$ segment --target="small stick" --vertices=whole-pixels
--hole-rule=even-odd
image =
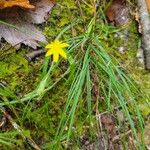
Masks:
[[[0,122],[0,128],[3,127],[6,122],[6,117],[3,117]]]
[[[138,4],[140,18],[140,22],[142,27],[142,31],[143,35],[142,34],[143,46],[143,50],[145,62],[145,68],[148,70],[150,70],[150,20],[148,12],[148,10],[145,0],[137,0]]]
[[[126,133],[115,136],[112,140],[112,142],[115,142],[121,139],[126,136],[127,136],[132,133],[132,130],[127,131]]]
[[[32,52],[25,55],[28,61],[30,61],[34,59],[35,57],[40,56],[40,55],[45,53],[46,51],[42,49],[38,50]]]
[[[28,143],[29,145],[30,143],[30,147],[31,146],[36,150],[41,150],[37,144],[35,143],[31,137],[26,137],[24,134],[23,130],[13,119],[6,111],[4,107],[0,106],[0,110],[8,120],[9,120],[11,124],[21,135]]]

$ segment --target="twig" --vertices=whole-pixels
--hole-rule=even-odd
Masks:
[[[84,16],[83,10],[82,9],[80,0],[76,0],[76,2],[80,10],[81,15]]]
[[[142,28],[142,32],[143,36],[142,34],[143,46],[143,50],[145,61],[144,59],[145,63],[145,68],[148,70],[150,70],[150,20],[148,12],[148,10],[145,0],[139,0],[137,1],[138,3],[139,13],[140,17],[140,21]]]
[[[132,130],[127,131],[126,133],[115,136],[112,140],[112,142],[115,142],[122,139],[123,137],[127,136],[132,133]]]
[[[7,112],[4,107],[0,107],[0,110],[4,115],[10,122],[11,124],[21,135],[28,143],[29,145],[30,143],[30,147],[31,146],[36,150],[41,150],[37,144],[35,143],[31,137],[26,137],[26,135],[24,135],[23,129],[19,126]]]
[[[6,117],[3,117],[0,122],[0,128],[3,127],[6,122]]]
[[[40,56],[40,55],[45,53],[45,50],[41,49],[39,50],[37,50],[32,52],[25,55],[28,61],[30,61],[35,58],[35,57]]]

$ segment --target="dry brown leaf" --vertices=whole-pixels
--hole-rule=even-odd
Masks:
[[[0,10],[0,20],[6,22],[12,26],[8,26],[4,24],[0,24],[0,39],[4,38],[7,42],[16,47],[19,48],[21,43],[22,43],[35,49],[39,46],[38,42],[42,42],[45,43],[47,42],[45,37],[42,33],[34,24],[40,24],[44,22],[45,22],[48,17],[48,14],[54,5],[54,3],[49,0],[37,0],[32,4],[36,7],[35,8],[34,10],[24,10],[20,8],[16,7],[8,8]],[[13,24],[14,27],[12,27]]]
[[[130,15],[128,7],[126,5],[125,0],[113,0],[110,5],[106,11],[106,15],[109,20],[110,21],[114,23],[114,25],[119,26],[120,26],[124,25],[128,23],[130,19]]]
[[[146,2],[149,12],[150,10],[150,0],[146,0]]]
[[[29,10],[24,12],[24,14],[29,22],[36,24],[40,24],[46,21],[47,20],[49,15],[48,14],[50,10],[51,10],[55,3],[54,1],[46,0],[42,0],[39,2],[35,3],[35,7],[36,6],[34,10]]]
[[[9,7],[18,6],[23,8],[32,9],[36,7],[32,5],[29,3],[29,0],[7,0],[9,1],[4,1],[0,2],[0,8],[3,9]]]

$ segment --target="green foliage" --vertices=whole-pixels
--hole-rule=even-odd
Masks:
[[[0,81],[5,82],[10,89],[15,92],[17,91],[19,92],[24,91],[24,95],[27,92],[31,91],[34,87],[33,86],[39,79],[36,78],[37,76],[40,72],[39,68],[41,65],[40,61],[33,64],[29,64],[25,57],[25,52],[27,52],[23,49],[16,53],[13,48],[8,51],[3,50],[1,51],[3,55],[0,54],[1,56],[0,67],[1,65],[0,77]]]
[[[118,29],[107,24],[104,14],[100,8],[95,19],[94,14],[94,9],[91,1],[78,4],[71,0],[60,0],[54,9],[44,31],[49,41],[53,41],[56,37],[66,41],[70,44],[68,51],[68,63],[61,60],[58,64],[54,64],[47,58],[38,62],[28,63],[24,57],[25,52],[24,49],[14,53],[14,49],[10,49],[9,55],[5,55],[0,63],[1,68],[0,76],[1,80],[9,81],[8,85],[0,87],[0,94],[1,98],[0,106],[4,106],[9,108],[12,115],[19,124],[25,128],[25,135],[30,136],[44,149],[64,149],[65,143],[70,142],[72,147],[79,149],[80,147],[79,138],[85,135],[92,139],[96,139],[96,134],[97,130],[95,127],[96,121],[94,112],[96,111],[100,113],[107,111],[113,113],[114,107],[120,107],[127,119],[135,139],[137,140],[137,146],[142,147],[138,138],[138,129],[143,135],[143,119],[139,109],[143,110],[143,113],[146,117],[149,113],[148,96],[146,89],[150,84],[147,83],[148,75],[144,72],[139,72],[139,68],[137,67],[133,70],[136,65],[135,60],[136,51],[138,47],[138,39],[136,31],[136,25],[134,23],[122,29]],[[131,33],[127,45],[128,51],[123,55],[118,53],[117,48],[124,43],[124,39],[115,38],[115,34],[118,32],[125,32],[127,31]],[[97,101],[95,100],[93,91],[91,89],[94,84],[100,93]],[[23,140],[19,141],[20,137],[14,136],[15,142],[16,145],[24,148]],[[9,145],[6,143],[11,143],[8,138],[10,136],[6,134],[7,138],[3,144],[4,145]],[[139,126],[134,126],[135,121]],[[98,84],[95,84],[96,77]],[[11,145],[6,148],[11,149]],[[134,80],[138,81],[140,83],[136,83]],[[89,130],[85,129],[85,125]],[[15,129],[11,129],[10,133]]]
[[[24,56],[21,54],[17,54],[13,52],[10,54],[5,56],[5,57],[6,58],[1,61],[0,62],[1,67],[0,78],[5,78],[6,74],[8,76],[13,74],[15,72],[20,68],[20,72],[28,73],[29,72],[28,63],[26,59],[22,57]]]

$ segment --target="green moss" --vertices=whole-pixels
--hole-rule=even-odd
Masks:
[[[103,45],[105,45],[109,51],[110,55],[112,55],[116,57],[117,59],[121,64],[123,68],[125,68],[127,74],[137,83],[137,87],[143,94],[140,95],[142,96],[137,97],[137,100],[140,108],[142,112],[145,117],[150,114],[150,89],[150,80],[149,73],[146,71],[145,71],[144,67],[141,67],[141,65],[138,61],[136,57],[138,51],[140,39],[140,35],[139,35],[136,22],[132,22],[127,26],[120,30],[121,34],[125,34],[124,33],[128,34],[127,37],[122,38],[118,37],[115,37],[114,39],[114,34],[110,35],[107,39],[107,41],[103,40]],[[118,49],[120,46],[124,47],[126,50],[124,54],[119,53]]]
[[[14,105],[14,107],[19,115],[18,120],[25,128],[30,130],[32,138],[38,143],[39,140],[44,141],[44,144],[47,143],[51,145],[51,140],[55,135],[61,116],[69,87],[67,84],[67,86],[61,81],[56,87],[45,95],[42,100],[38,101],[28,102],[27,104],[21,105],[16,108]],[[146,71],[140,68],[135,58],[138,47],[139,37],[137,31],[137,27],[135,22],[131,23],[126,27],[118,31],[123,33],[128,32],[129,34],[128,41],[122,38],[114,36],[118,29],[111,26],[103,23],[99,17],[99,23],[96,24],[96,32],[99,33],[99,39],[103,47],[107,49],[109,53],[112,57],[116,57],[117,59],[122,65],[130,76],[141,86],[138,88],[143,90],[145,95],[149,96],[147,89],[150,89],[149,76]],[[7,83],[9,88],[16,94],[22,96],[35,89],[38,84],[40,80],[41,74],[40,69],[42,65],[43,60],[42,59],[37,62],[33,62],[29,63],[24,57],[25,53],[27,53],[26,49],[22,49],[17,52],[13,49],[10,49],[10,51],[1,57],[0,65],[1,69],[0,74],[0,80],[5,80]],[[62,37],[63,40],[67,39],[85,32],[85,27],[93,15],[92,7],[90,8],[84,3],[78,6],[75,1],[69,0],[59,0],[57,6],[53,10],[44,30],[44,33],[49,41],[52,41],[65,27],[73,22],[80,22],[73,27],[71,31],[67,31]],[[75,125],[79,125],[75,136],[75,139],[79,138],[78,135],[82,136],[84,132],[83,125],[84,120],[86,114],[82,107],[78,113],[78,120],[75,120]],[[138,99],[139,105],[144,115],[146,116],[150,113],[148,108],[142,95],[139,95]],[[60,76],[61,72],[61,68],[53,71],[53,76],[54,80]],[[118,46],[126,46],[127,51],[123,54],[118,53]],[[99,110],[103,110],[106,105],[103,100]],[[79,6],[82,6],[80,11]],[[65,79],[66,81],[69,79]]]
[[[14,74],[18,69],[24,72],[25,73],[27,73],[29,70],[27,61],[20,55],[22,54],[11,53],[13,54],[11,54],[7,56],[6,57],[6,58],[1,61],[0,62],[1,70],[0,74],[0,78],[5,78],[7,76]]]
[[[25,58],[25,49],[22,49],[17,52],[16,53],[13,49],[12,52],[13,53],[6,54],[0,62],[1,69],[0,74],[0,80],[5,81],[7,84],[8,88],[15,92],[17,91],[19,92],[24,91],[23,93],[31,91],[34,87],[33,86],[35,83],[37,79],[36,79],[38,74],[40,73],[39,70],[41,66],[41,62],[31,63],[34,65],[32,66]],[[11,52],[11,49],[10,50]]]
[[[96,26],[97,30],[99,29],[101,33],[99,39],[103,47],[107,50],[110,55],[110,56],[115,57],[125,71],[132,79],[133,80],[137,83],[136,85],[140,92],[141,90],[143,94],[139,95],[137,95],[137,101],[142,112],[145,117],[149,114],[150,114],[150,88],[150,80],[149,73],[146,71],[145,71],[144,67],[140,67],[142,66],[137,60],[136,56],[138,51],[139,45],[141,38],[138,32],[137,25],[137,23],[133,21],[129,24],[121,29],[118,29],[111,26],[100,24]],[[120,53],[119,51],[119,47],[123,47],[125,50],[125,52],[124,53]]]
[[[71,28],[73,29],[68,31],[62,36],[63,41],[64,40],[70,38],[74,36],[79,35],[85,31],[86,22],[90,22],[89,21],[93,15],[93,11],[90,10],[89,5],[90,7],[90,4],[92,9],[92,4],[91,6],[90,2],[88,7],[86,3],[83,3],[79,2],[79,4],[71,0],[65,0],[67,1],[59,0],[58,5],[57,4],[52,12],[47,25],[45,28],[44,32],[48,39],[50,41],[56,38],[56,37],[66,26],[72,24],[72,23],[76,23],[78,24]]]

